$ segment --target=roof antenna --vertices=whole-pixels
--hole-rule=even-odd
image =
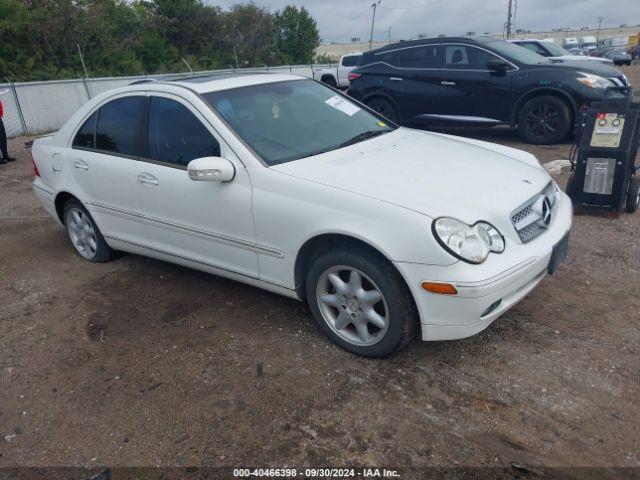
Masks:
[[[181,59],[187,67],[193,76],[195,76],[195,74],[194,72],[187,61],[186,61],[184,57],[181,57]]]

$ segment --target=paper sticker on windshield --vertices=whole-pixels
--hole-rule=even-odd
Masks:
[[[357,106],[336,95],[326,100],[325,103],[337,109],[350,116],[352,116],[356,113],[362,110]]]
[[[385,127],[387,126],[384,122],[380,121],[377,121],[376,124],[380,127]]]

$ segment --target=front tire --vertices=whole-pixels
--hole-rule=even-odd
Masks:
[[[393,265],[380,255],[362,248],[350,247],[339,247],[335,250],[320,254],[313,261],[306,278],[306,295],[308,303],[316,321],[322,330],[334,343],[355,354],[370,357],[386,357],[395,353],[410,343],[416,335],[418,316],[413,299],[404,281]]]
[[[570,109],[567,104],[557,97],[547,95],[534,98],[527,101],[519,111],[517,120],[519,133],[525,142],[535,144],[546,145],[558,143],[567,136],[572,126],[572,117]]]
[[[106,262],[114,258],[114,251],[107,245],[105,240],[93,219],[82,203],[75,199],[70,199],[65,203],[63,216],[65,226],[70,240],[75,250],[83,259],[93,262]]]
[[[399,115],[397,110],[393,104],[388,100],[379,96],[367,101],[367,105],[372,109],[381,115],[385,117],[394,123],[399,124]]]

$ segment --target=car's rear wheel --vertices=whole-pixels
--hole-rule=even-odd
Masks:
[[[337,83],[335,79],[331,76],[324,76],[326,77],[322,77],[322,82],[329,86],[333,88],[337,88]]]
[[[77,199],[70,199],[65,204],[63,217],[65,226],[73,247],[80,256],[86,260],[93,262],[105,262],[111,260],[114,256],[114,252],[106,243],[94,220],[84,206]]]
[[[367,105],[372,109],[381,115],[385,117],[391,121],[395,123],[399,123],[399,115],[394,105],[388,100],[384,98],[380,97],[375,97],[367,102]]]
[[[526,142],[534,144],[552,144],[557,143],[567,136],[572,126],[572,118],[571,111],[564,101],[554,96],[545,95],[537,97],[527,101],[520,110],[517,121],[520,134]]]
[[[306,278],[306,294],[309,306],[319,326],[332,341],[350,352],[369,357],[387,357],[405,346],[416,336],[417,314],[412,296],[399,273],[386,259],[366,249],[343,247],[317,256],[312,263]]]

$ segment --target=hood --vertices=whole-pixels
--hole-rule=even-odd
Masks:
[[[607,78],[614,77],[619,78],[623,76],[623,73],[610,62],[605,63],[601,62],[582,60],[587,57],[581,57],[581,60],[563,60],[554,62],[553,65],[559,68],[564,68],[582,72],[590,73]]]
[[[609,65],[613,62],[609,59],[598,57],[589,56],[581,55],[561,55],[563,56],[549,57],[554,60],[569,61],[588,61],[597,62]]]
[[[489,221],[507,235],[511,232],[510,213],[543,189],[550,181],[550,177],[531,154],[510,148],[485,142],[401,127],[390,133],[341,149],[270,167],[275,171],[309,181],[337,188],[413,210],[430,217],[451,216],[471,224],[479,220]]]

